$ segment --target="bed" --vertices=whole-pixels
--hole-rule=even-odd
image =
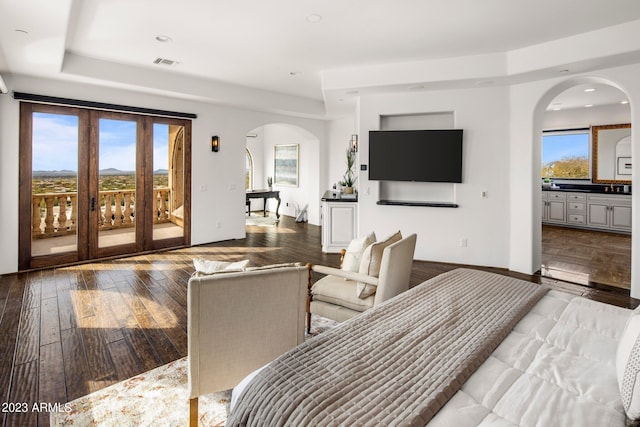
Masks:
[[[227,426],[254,425],[297,425],[500,426],[624,426],[628,419],[640,416],[640,406],[635,381],[640,370],[640,344],[636,345],[640,327],[640,313],[600,303],[501,275],[469,269],[457,269],[438,276],[296,347],[246,378],[234,390]]]

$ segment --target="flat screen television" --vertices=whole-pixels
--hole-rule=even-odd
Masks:
[[[369,131],[369,180],[435,182],[462,183],[462,129],[447,129],[443,130],[415,130]]]

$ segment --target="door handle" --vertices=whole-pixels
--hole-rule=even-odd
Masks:
[[[90,209],[92,212],[95,211],[96,204],[96,200],[95,197],[92,197],[90,203]]]

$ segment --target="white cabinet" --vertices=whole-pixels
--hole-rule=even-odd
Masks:
[[[552,191],[543,191],[541,199],[542,217],[543,223],[572,227],[595,229],[616,232],[631,232],[631,219],[632,215],[631,204],[631,196],[627,194],[617,194]]]
[[[586,194],[582,193],[567,193],[567,215],[566,220],[568,224],[575,225],[582,225],[586,224]]]
[[[345,249],[356,236],[357,230],[357,202],[343,201],[331,202],[333,201],[323,201],[321,205],[322,215],[322,251],[328,253],[338,253],[341,249]]]
[[[543,192],[542,205],[542,221],[550,223],[566,223],[566,193],[547,191]]]
[[[626,196],[610,195],[589,195],[587,206],[587,224],[592,227],[614,231],[631,231],[631,220],[632,214],[630,197]]]

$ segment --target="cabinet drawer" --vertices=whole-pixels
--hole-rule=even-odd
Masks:
[[[567,196],[567,197],[569,201],[582,201],[586,200],[586,195],[584,194],[578,194],[572,193]]]
[[[566,200],[566,195],[565,193],[553,192],[548,192],[548,198],[549,200],[556,199]]]
[[[586,223],[585,218],[585,216],[581,214],[569,214],[568,218],[568,222],[570,223],[579,224],[584,224]]]
[[[585,207],[585,203],[571,202],[569,204],[569,209],[573,211],[584,211]]]

